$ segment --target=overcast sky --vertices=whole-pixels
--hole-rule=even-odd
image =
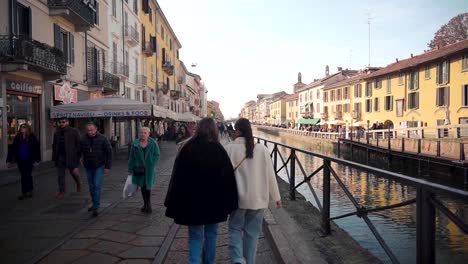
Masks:
[[[424,51],[436,30],[456,15],[468,11],[468,0],[393,0],[389,1],[347,0],[158,0],[160,5],[182,45],[180,56],[187,66],[189,71],[200,74],[208,89],[208,98],[219,102],[225,117],[236,117],[244,103],[255,98],[257,93],[271,93],[283,90],[292,94],[292,86],[297,80],[297,73],[301,71],[303,83],[307,83],[324,75],[325,66],[329,64],[332,73],[336,72],[337,67],[361,69],[369,64],[368,47],[368,13],[371,18],[371,66],[384,66],[395,61],[395,58],[405,58]],[[197,64],[196,68],[189,67],[193,63]]]

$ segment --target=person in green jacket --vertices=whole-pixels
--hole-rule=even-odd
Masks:
[[[144,203],[144,206],[140,209],[144,213],[151,213],[152,211],[150,199],[151,195],[150,191],[153,185],[156,176],[155,173],[156,166],[160,158],[160,150],[156,141],[150,137],[150,128],[146,127],[142,127],[139,132],[139,138],[134,141],[131,146],[128,164],[128,171],[129,175],[132,175],[132,183],[140,187]]]

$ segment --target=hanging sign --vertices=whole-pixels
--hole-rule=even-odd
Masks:
[[[77,90],[70,87],[70,83],[69,82],[65,82],[61,85],[55,85],[54,88],[54,99],[57,101],[62,101],[64,104],[75,103],[78,101],[77,97]]]

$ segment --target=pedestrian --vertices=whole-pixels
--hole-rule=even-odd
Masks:
[[[282,206],[281,199],[272,162],[269,151],[266,147],[260,144],[255,144],[249,119],[241,118],[235,124],[235,131],[236,139],[226,146],[226,150],[234,166],[239,197],[239,208],[229,215],[229,251],[233,263],[242,263],[253,264],[255,261],[258,239],[261,231],[264,212],[268,205],[270,196],[276,203],[277,209]]]
[[[162,141],[162,139],[164,135],[165,131],[164,126],[162,121],[159,121],[158,123],[157,132],[158,142]]]
[[[66,188],[66,182],[65,177],[67,168],[76,183],[76,192],[81,192],[82,191],[78,166],[79,166],[80,152],[80,134],[77,129],[70,127],[68,118],[61,118],[58,122],[59,127],[54,135],[52,148],[53,152],[52,156],[57,168],[59,191],[55,198],[61,199],[64,197]]]
[[[100,200],[102,181],[103,175],[109,173],[112,165],[112,149],[110,144],[106,137],[99,133],[95,124],[93,123],[86,124],[87,134],[81,141],[81,156],[83,165],[86,170],[90,193],[92,200],[92,205],[87,211],[92,212],[95,217],[98,215],[98,210],[100,206]]]
[[[184,145],[191,137],[191,135],[186,125],[183,124],[179,126],[179,129],[177,133],[176,144],[178,147],[178,152],[180,152],[180,150]]]
[[[189,264],[199,264],[202,253],[203,263],[214,263],[216,252],[216,246],[218,223],[226,221],[229,214],[237,208],[238,204],[237,191],[233,167],[225,150],[219,141],[219,133],[214,120],[210,118],[204,118],[200,122],[193,138],[187,142],[180,152],[175,162],[172,175],[164,205],[166,206],[166,216],[174,219],[176,224],[188,226],[189,246]]]
[[[31,198],[33,195],[33,180],[32,176],[33,164],[41,162],[41,154],[39,141],[32,131],[31,126],[25,123],[20,125],[19,131],[15,137],[12,144],[9,149],[6,161],[8,167],[12,167],[12,163],[16,163],[21,176],[21,182],[22,194],[17,198],[20,200],[27,198]]]
[[[160,150],[156,141],[149,137],[150,131],[149,127],[141,127],[139,133],[139,138],[134,141],[131,146],[128,164],[128,174],[132,176],[132,183],[140,187],[144,204],[140,212],[151,214],[152,213],[151,200],[151,189],[153,186],[156,176],[155,170],[160,158]]]

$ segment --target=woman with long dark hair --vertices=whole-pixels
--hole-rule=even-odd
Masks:
[[[203,251],[203,263],[214,263],[216,252],[216,246],[218,223],[226,221],[229,214],[237,208],[238,202],[236,184],[233,167],[225,150],[219,141],[219,136],[215,121],[210,118],[204,118],[200,122],[193,138],[188,141],[181,150],[175,162],[167,195],[165,200],[166,216],[174,219],[177,224],[188,226],[189,238],[189,263],[200,263],[200,257]]]
[[[250,123],[248,119],[242,118],[235,123],[235,132],[236,139],[226,146],[226,150],[235,168],[235,172],[238,192],[239,204],[239,208],[230,215],[229,220],[229,250],[233,263],[255,263],[255,259],[258,240],[262,225],[264,210],[268,208],[269,200],[269,195],[276,203],[277,208],[282,207],[281,199],[271,158],[268,149],[264,146],[260,144],[254,144],[254,140]]]
[[[17,198],[21,200],[32,197],[33,193],[33,181],[32,176],[33,164],[41,161],[41,154],[39,141],[32,131],[31,126],[25,123],[21,125],[18,132],[13,141],[13,143],[9,149],[6,162],[10,168],[13,163],[17,163],[17,165],[21,175],[21,180],[22,194]]]

